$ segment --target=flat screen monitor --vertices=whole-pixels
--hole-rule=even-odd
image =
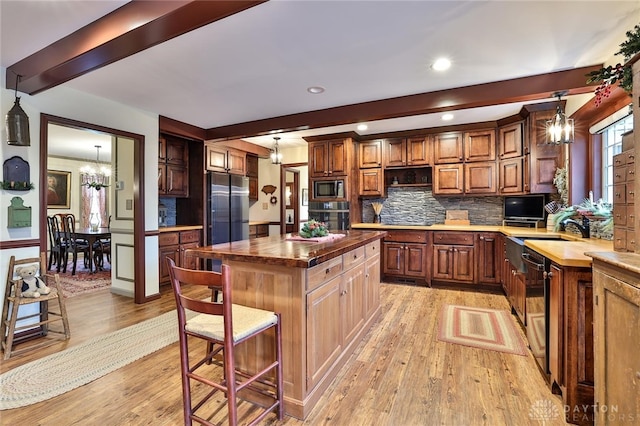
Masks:
[[[546,198],[544,194],[537,194],[533,195],[513,196],[504,196],[504,219],[509,220],[545,220],[545,212],[544,207],[546,203]]]

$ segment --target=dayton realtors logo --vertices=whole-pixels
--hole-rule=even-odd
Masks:
[[[567,405],[561,406],[563,408],[565,419],[570,422],[591,421],[592,413],[603,413],[608,421],[627,422],[632,422],[640,420],[640,413],[620,413],[617,405],[608,406],[606,405],[579,405],[572,407]],[[529,412],[530,419],[544,423],[547,421],[556,420],[560,418],[560,410],[556,404],[551,400],[537,400],[531,406]]]

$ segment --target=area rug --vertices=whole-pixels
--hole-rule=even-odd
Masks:
[[[177,315],[175,310],[112,333],[97,337],[79,345],[28,363],[6,372],[0,376],[0,411],[26,406],[52,398],[95,380],[115,370],[173,343],[178,340]]]
[[[72,268],[72,264],[67,265],[67,273],[60,272],[59,275],[63,294],[65,298],[91,293],[105,289],[110,288],[111,284],[111,269],[100,270],[92,274],[88,270],[81,266],[82,260],[79,259],[75,275],[71,275]],[[49,273],[56,273],[54,269]]]
[[[544,313],[527,314],[527,336],[533,356],[537,358],[541,358],[545,356],[545,322]]]
[[[439,325],[438,340],[478,348],[525,356],[527,353],[527,348],[523,339],[519,333],[512,317],[508,311],[455,305],[445,305],[442,310]]]

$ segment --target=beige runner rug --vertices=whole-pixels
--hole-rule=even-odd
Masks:
[[[0,410],[12,409],[43,401],[77,388],[177,341],[178,340],[177,315],[175,310],[159,316],[105,335],[96,337],[86,342],[21,366],[6,372],[0,376]]]
[[[507,311],[454,305],[444,305],[440,318],[438,340],[472,347],[522,355],[527,355],[527,347],[521,334],[516,327],[515,320]]]

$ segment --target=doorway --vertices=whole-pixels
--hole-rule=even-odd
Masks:
[[[280,223],[281,234],[299,232],[302,222],[306,221],[308,216],[306,204],[308,204],[308,190],[307,186],[308,178],[308,163],[303,163],[281,164],[280,175],[281,200]]]
[[[145,253],[144,210],[144,136],[92,124],[46,114],[41,114],[40,151],[40,199],[41,211],[39,219],[40,237],[40,248],[46,248],[48,243],[47,238],[47,198],[47,176],[49,144],[49,125],[57,125],[76,129],[109,134],[116,138],[126,138],[132,141],[132,156],[131,171],[132,199],[129,207],[133,212],[131,219],[133,223],[133,242],[132,246],[134,271],[133,271],[134,303],[145,303],[153,298],[146,298],[146,289],[145,268],[137,265],[144,265]],[[112,258],[113,266],[117,273],[117,252]]]

